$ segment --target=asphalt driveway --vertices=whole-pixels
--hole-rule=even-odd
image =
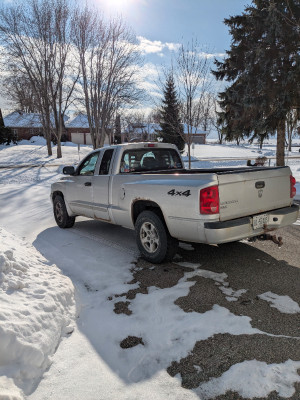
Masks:
[[[216,304],[226,308],[232,313],[238,316],[246,316],[251,318],[251,325],[266,334],[243,335],[217,334],[206,340],[196,342],[194,347],[188,356],[170,364],[167,370],[171,377],[180,374],[183,388],[193,389],[212,378],[221,376],[232,366],[247,360],[256,360],[271,364],[283,363],[289,360],[300,361],[300,312],[293,313],[280,310],[261,296],[266,293],[289,297],[293,302],[300,303],[300,226],[294,225],[275,232],[284,239],[281,249],[271,241],[258,241],[251,243],[245,241],[218,246],[197,245],[195,249],[188,245],[182,245],[175,262],[154,266],[140,259],[132,270],[133,282],[139,282],[139,288],[126,292],[126,299],[115,304],[115,312],[131,315],[130,305],[137,293],[147,294],[148,289],[153,286],[161,288],[173,287],[190,270],[189,265],[198,264],[201,271],[206,270],[219,276],[227,276],[222,283],[209,278],[202,272],[202,276],[195,276],[190,278],[194,283],[187,296],[178,298],[174,303],[187,313],[191,312],[204,313],[210,310]],[[239,394],[229,391],[227,393],[214,398],[220,400],[244,400]],[[284,400],[275,391],[264,397],[269,400]],[[295,385],[295,394],[289,399],[300,400],[300,383]],[[127,346],[135,346],[137,338],[128,338]]]

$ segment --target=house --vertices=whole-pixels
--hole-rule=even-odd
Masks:
[[[87,114],[80,113],[71,120],[66,123],[66,127],[68,138],[68,140],[74,143],[79,144],[83,144],[92,145],[92,143]],[[105,144],[110,144],[113,140],[112,135],[112,131],[110,128],[105,140]]]
[[[187,124],[183,124],[184,134],[187,135],[188,135],[189,132],[191,136],[191,143],[200,144],[205,144],[206,142],[206,137],[208,133],[209,132],[203,131]]]
[[[122,134],[122,142],[126,142],[126,141],[130,142],[153,141],[155,141],[157,137],[157,130],[161,130],[159,124],[153,123],[133,123],[128,126]]]
[[[19,111],[14,111],[3,118],[4,122],[4,126],[10,128],[14,134],[17,140],[23,140],[21,139],[30,140],[34,136],[43,136],[43,127],[41,121],[41,117],[39,113],[26,113]],[[52,115],[51,120],[52,125],[54,125],[54,119]],[[66,115],[63,120],[66,122],[68,118]],[[63,134],[66,135],[66,131],[64,127]],[[61,139],[67,139],[66,136]]]
[[[18,140],[24,139],[29,140],[33,136],[38,136],[43,134],[43,128],[40,119],[40,115],[37,113],[25,113],[18,111],[16,111],[9,114],[3,118],[5,127],[9,127],[12,131],[17,139]]]
[[[144,141],[156,141],[157,139],[158,133],[161,129],[159,124],[155,123],[138,123],[129,125],[122,135],[122,142],[126,141],[130,142],[135,141],[135,142]],[[184,133],[187,137],[189,131],[191,136],[191,143],[200,144],[205,144],[206,140],[207,132],[198,129],[192,126],[189,130],[187,124],[183,124]]]

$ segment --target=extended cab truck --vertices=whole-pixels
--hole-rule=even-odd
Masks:
[[[135,230],[137,245],[143,257],[150,262],[157,263],[172,259],[176,252],[179,241],[198,243],[218,244],[258,236],[267,231],[272,230],[291,224],[297,220],[299,207],[292,202],[296,193],[295,182],[289,167],[275,167],[271,168],[259,167],[204,169],[186,170],[176,146],[162,143],[135,143],[105,147],[92,152],[76,167],[64,167],[63,172],[66,176],[51,186],[51,198],[53,202],[54,216],[59,227],[64,228],[72,227],[78,215],[101,220]]]

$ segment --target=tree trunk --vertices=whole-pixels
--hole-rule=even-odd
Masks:
[[[59,131],[57,137],[57,158],[62,158],[61,140],[62,134],[62,117],[60,114],[59,125]]]
[[[62,158],[61,142],[61,137],[58,137],[57,140],[57,158]]]
[[[48,156],[52,156],[52,149],[51,140],[51,136],[50,134],[46,134],[46,140],[47,146]]]
[[[288,135],[288,151],[291,152],[292,150],[292,131],[290,131]]]
[[[104,145],[104,144],[106,137],[106,131],[104,127],[102,127],[101,130],[101,132],[99,140],[99,147],[103,147]]]
[[[283,120],[279,122],[277,128],[277,143],[276,162],[277,166],[284,166],[285,164],[285,120]]]

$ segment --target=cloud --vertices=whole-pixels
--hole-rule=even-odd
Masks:
[[[142,36],[138,36],[137,38],[139,42],[139,47],[142,53],[142,54],[146,55],[155,54],[163,58],[165,50],[172,52],[177,52],[181,45],[180,43],[164,42],[157,40],[153,40],[153,41]],[[207,51],[201,51],[197,54],[202,58],[223,58],[227,55],[224,53],[215,53]]]
[[[165,46],[171,51],[178,51],[181,45],[182,44],[176,43],[165,43]]]
[[[227,55],[224,53],[211,53],[205,52],[201,52],[197,55],[199,55],[199,57],[207,58],[211,59],[209,58],[223,58]]]
[[[166,42],[166,43],[156,40],[152,41],[144,37],[138,35],[137,40],[138,38],[140,48],[143,54],[156,54],[160,56],[163,56],[163,52],[164,50],[173,51],[177,51],[181,45],[177,43],[170,43]]]
[[[149,63],[144,64],[142,68],[141,67],[139,72],[142,80],[147,80],[156,81],[159,76],[161,72],[161,66],[148,62]]]

